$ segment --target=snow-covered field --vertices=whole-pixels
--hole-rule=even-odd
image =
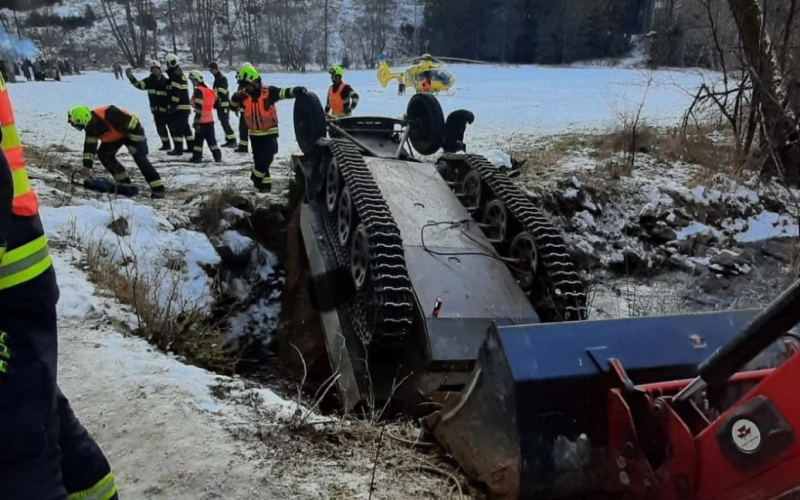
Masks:
[[[312,445],[284,431],[303,409],[272,392],[188,366],[125,333],[137,326],[129,309],[89,282],[85,271],[86,247],[102,247],[123,266],[134,258],[146,269],[159,269],[177,276],[165,282],[180,285],[183,297],[204,308],[214,281],[207,269],[219,264],[223,244],[232,254],[252,255],[252,269],[262,282],[274,273],[275,256],[233,229],[245,212],[231,208],[219,235],[205,235],[189,222],[204,194],[211,189],[234,185],[252,204],[270,204],[280,193],[267,197],[252,195],[248,179],[251,157],[224,150],[224,164],[192,165],[151,149],[151,158],[169,186],[167,200],[115,200],[68,185],[65,171],[32,164],[33,183],[44,204],[42,219],[56,251],[56,264],[62,288],[61,381],[79,413],[107,451],[120,476],[124,496],[132,498],[368,498],[374,448],[359,442],[345,452],[312,435]],[[638,160],[636,173],[615,185],[612,197],[602,179],[604,164],[574,150],[547,172],[525,172],[542,192],[559,192],[562,204],[576,206],[559,216],[572,233],[567,240],[608,266],[635,253],[648,263],[651,255],[672,249],[681,261],[738,274],[751,263],[692,250],[687,252],[671,243],[643,245],[644,237],[623,234],[626,225],[644,227],[641,216],[652,211],[655,222],[643,232],[675,233],[674,242],[703,241],[702,250],[727,230],[728,247],[777,236],[798,236],[797,223],[776,207],[788,205],[760,201],[760,186],[694,186],[700,167],[676,164],[669,170],[646,156]],[[466,138],[471,151],[492,151],[493,161],[507,164],[512,146],[532,143],[543,136],[576,131],[589,131],[614,125],[618,115],[639,107],[647,80],[652,79],[642,117],[650,124],[676,124],[700,82],[714,75],[690,71],[649,73],[626,69],[474,66],[454,66],[458,82],[454,95],[439,97],[446,113],[460,108],[472,110],[477,117]],[[69,127],[65,119],[70,106],[115,104],[141,114],[154,147],[156,132],[149,114],[147,95],[109,74],[93,73],[66,77],[63,82],[21,83],[9,86],[24,143],[58,154],[58,161],[79,168],[83,136]],[[377,482],[381,498],[448,498],[446,481],[418,470],[408,471],[389,461],[378,463]],[[373,71],[352,71],[345,77],[362,95],[357,114],[401,116],[411,94],[397,97],[395,85],[381,89]],[[280,299],[270,296],[231,316],[231,337],[240,336],[247,325],[271,332],[277,321]],[[279,182],[287,177],[286,158],[295,151],[291,101],[279,105],[282,128],[279,157],[273,175]],[[595,317],[636,314],[637,306],[610,288],[594,296]],[[280,86],[304,86],[324,97],[330,79],[322,73],[286,74],[266,75],[267,83]],[[240,298],[252,295],[249,281],[231,281],[231,293]],[[119,239],[107,226],[116,219],[126,218],[128,235]],[[700,217],[707,207],[734,210],[718,221]],[[142,179],[126,152],[119,156],[139,185]],[[679,210],[679,194],[699,210],[686,214]]]
[[[469,109],[477,118],[468,131],[468,140],[473,151],[504,146],[508,140],[605,127],[615,124],[617,113],[634,110],[642,100],[645,81],[653,77],[642,117],[652,124],[673,124],[680,118],[702,80],[714,76],[698,71],[661,71],[653,73],[637,70],[602,68],[555,68],[535,66],[504,67],[496,66],[456,65],[451,68],[457,79],[454,95],[440,97],[445,114],[458,109]],[[72,106],[82,104],[93,106],[114,104],[141,114],[145,119],[148,137],[152,140],[157,137],[150,115],[146,93],[134,89],[126,80],[118,81],[109,73],[91,73],[80,76],[65,76],[63,82],[37,82],[12,85],[11,90],[25,141],[42,146],[63,145],[71,149],[80,149],[82,136],[66,124],[67,111]],[[361,100],[356,114],[401,117],[413,92],[398,97],[395,83],[382,89],[373,70],[348,71],[345,78],[360,94]],[[263,75],[266,83],[283,87],[302,85],[318,94],[323,102],[330,82],[328,75],[323,73],[276,73]],[[279,104],[281,127],[280,155],[286,155],[297,150],[294,138],[291,101]],[[228,81],[236,82],[232,71]],[[223,136],[218,124],[218,138]],[[136,77],[141,78],[147,73],[138,73]]]

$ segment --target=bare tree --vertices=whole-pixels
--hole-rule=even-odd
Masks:
[[[271,0],[266,11],[269,30],[270,39],[279,56],[281,65],[285,68],[296,71],[303,71],[310,60],[310,49],[313,37],[313,20],[311,14],[313,2],[309,0]]]
[[[101,0],[101,6],[113,35],[120,49],[132,67],[144,67],[148,46],[148,31],[155,24],[152,14],[152,3],[148,0]],[[115,5],[120,5],[124,11],[124,25],[118,21]]]
[[[374,68],[377,63],[378,57],[386,51],[390,36],[394,29],[394,19],[397,12],[398,4],[397,0],[353,0],[353,5],[355,12],[355,32],[364,65],[369,68]]]
[[[777,56],[766,30],[761,8],[757,0],[727,0],[739,31],[743,51],[755,92],[759,95],[758,109],[761,119],[762,132],[769,145],[769,154],[772,166],[778,170],[790,183],[797,184],[800,179],[800,144],[797,124],[794,114],[787,105],[787,90]]]

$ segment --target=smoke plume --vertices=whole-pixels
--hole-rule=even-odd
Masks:
[[[0,25],[0,59],[18,61],[24,59],[28,59],[32,60],[36,58],[38,54],[38,48],[32,40],[24,38],[21,39],[14,35],[6,32],[2,25]]]

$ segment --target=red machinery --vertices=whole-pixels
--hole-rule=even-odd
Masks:
[[[457,398],[426,422],[440,442],[449,450],[470,476],[486,485],[491,498],[617,498],[678,500],[744,499],[753,500],[777,498],[800,489],[800,390],[800,355],[791,329],[800,322],[800,281],[763,311],[696,315],[611,321],[494,327],[482,349],[470,384]]]

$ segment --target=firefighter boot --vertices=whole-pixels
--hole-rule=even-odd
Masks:
[[[189,161],[191,163],[197,164],[202,163],[202,154],[195,153]]]
[[[164,199],[165,197],[165,188],[164,186],[160,186],[152,189],[151,198],[154,199]]]
[[[240,143],[237,149],[236,150],[237,153],[248,153],[248,145],[244,145]]]
[[[237,143],[236,139],[228,139],[227,142],[222,145],[222,147],[229,148],[237,148]]]
[[[221,163],[222,161],[222,151],[218,149],[214,150],[212,150],[212,154],[215,162],[217,163]]]
[[[167,155],[172,156],[181,156],[183,153],[183,143],[179,142],[175,142],[175,148],[171,151],[168,152]],[[188,148],[187,151],[189,151]]]
[[[158,150],[161,151],[169,151],[172,149],[169,142],[162,142],[162,147]]]

